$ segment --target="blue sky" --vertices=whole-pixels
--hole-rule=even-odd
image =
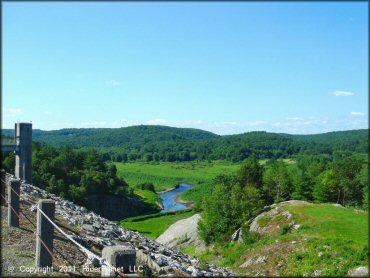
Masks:
[[[368,127],[368,3],[323,3],[315,2],[287,3],[251,2],[213,3],[209,2],[105,3],[88,2],[72,3],[16,3],[4,2],[3,7],[3,59],[2,124],[4,128],[13,128],[16,121],[32,121],[35,128],[50,130],[71,127],[117,127],[141,124],[154,124],[205,129],[220,134],[232,134],[256,130],[302,134],[308,134]]]

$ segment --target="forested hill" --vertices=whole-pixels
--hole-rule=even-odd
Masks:
[[[168,141],[176,142],[177,141],[191,140],[208,139],[220,137],[220,136],[204,130],[189,128],[179,128],[156,125],[140,125],[138,126],[134,126],[119,128],[74,128],[46,131],[35,129],[33,131],[33,140],[44,142],[51,146],[58,147],[65,145],[71,145],[77,147],[124,147],[130,145],[141,145],[149,143]],[[14,136],[14,130],[9,129],[5,129],[1,132],[3,136]]]
[[[300,154],[331,154],[336,151],[348,151],[362,153],[368,153],[368,129],[332,132],[313,135],[295,135],[264,132],[249,132],[236,135],[220,136],[203,130],[186,128],[177,128],[164,126],[143,125],[121,128],[114,128],[64,129],[53,131],[34,130],[33,135],[34,141],[40,141],[55,147],[61,147],[68,145],[80,148],[98,148],[106,155],[107,159],[112,159],[118,161],[131,161],[135,160],[156,161],[182,161],[212,159],[224,159],[232,161],[242,161],[254,152],[260,158],[285,158]],[[13,136],[15,130],[5,129],[1,132],[3,136]]]
[[[293,140],[309,143],[320,144],[333,145],[337,145],[337,146],[341,145],[346,148],[349,148],[351,144],[353,147],[358,146],[364,138],[368,138],[368,129],[359,129],[361,130],[338,131],[331,132],[319,134],[309,135],[297,135],[281,134],[286,136],[295,139]]]

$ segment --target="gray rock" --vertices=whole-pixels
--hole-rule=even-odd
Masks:
[[[178,221],[173,224],[161,235],[156,239],[157,242],[167,246],[168,247],[185,248],[191,245],[196,245],[196,252],[200,251],[205,250],[205,243],[199,238],[197,226],[201,218],[200,214],[196,214],[191,217],[184,219]]]
[[[47,196],[55,201],[56,205],[56,217],[65,219],[67,223],[80,226],[82,230],[77,234],[69,230],[68,233],[72,238],[85,247],[91,250],[93,246],[102,250],[105,246],[118,245],[128,241],[137,246],[136,253],[141,253],[144,261],[151,262],[144,258],[153,258],[149,269],[154,271],[154,275],[159,273],[161,267],[164,267],[166,273],[173,271],[182,272],[185,276],[190,274],[194,276],[212,277],[221,275],[226,276],[234,275],[226,269],[207,264],[203,270],[198,259],[182,253],[168,246],[164,246],[157,242],[143,236],[140,233],[131,231],[117,225],[84,208],[64,199],[51,194],[32,185],[23,183],[21,184],[22,194],[22,199],[35,201],[35,198],[39,198],[42,196]],[[192,237],[192,233],[186,232],[186,242],[191,241]],[[197,225],[191,225],[191,230],[197,232]],[[86,263],[92,265],[97,265],[96,261],[91,261]],[[201,217],[195,214],[194,218]],[[185,240],[184,236],[181,240]],[[6,178],[9,179],[9,174]],[[27,192],[31,193],[28,196]]]
[[[190,266],[186,269],[187,271],[187,272],[191,273],[192,276],[197,277],[199,272],[194,266]]]
[[[366,267],[362,266],[357,268],[351,269],[348,271],[347,275],[353,277],[368,277],[369,275],[369,271],[368,267]]]
[[[254,262],[253,258],[251,258],[249,259],[241,265],[238,267],[243,268],[247,268],[252,265],[254,264]]]
[[[34,190],[31,192],[32,197],[33,196],[36,197],[40,197],[41,195],[38,191]]]
[[[241,228],[237,229],[233,234],[231,238],[232,242],[233,241],[243,242],[243,236],[242,238],[243,232],[242,226]]]
[[[267,259],[267,256],[260,256],[256,259],[255,263],[265,263]]]
[[[89,233],[94,234],[95,234],[95,231],[92,225],[84,224],[83,224],[81,228]]]
[[[157,263],[160,267],[167,266],[168,264],[168,258],[166,256],[159,254],[154,254],[154,258]]]

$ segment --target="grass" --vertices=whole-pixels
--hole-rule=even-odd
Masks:
[[[237,164],[225,161],[214,161],[208,162],[205,161],[201,162],[149,162],[115,163],[118,171],[118,175],[123,177],[128,184],[132,187],[142,183],[149,182],[153,183],[157,192],[169,189],[174,187],[181,182],[185,182],[194,185],[194,188],[182,195],[182,199],[197,201],[210,192],[212,181],[216,176],[225,173],[235,173],[239,168],[240,164]],[[135,188],[135,193],[139,194]]]
[[[338,238],[346,240],[351,240],[361,244],[368,243],[368,213],[356,211],[354,209],[337,207],[330,204],[314,204],[316,205],[294,206],[286,206],[294,215],[297,223],[304,223],[303,230],[308,232],[310,236],[314,236],[330,238]]]
[[[272,219],[272,217],[267,215],[265,216],[263,216],[259,218],[257,222],[259,223],[257,224],[261,227],[264,227],[268,225],[268,224]]]
[[[202,161],[180,162],[132,162],[126,163],[118,162],[114,162],[117,168],[119,176],[123,177],[130,187],[134,187],[139,184],[149,182],[153,183],[157,192],[169,189],[174,187],[181,182],[184,182],[195,186],[192,189],[184,193],[181,197],[184,200],[199,202],[203,197],[210,194],[213,186],[212,182],[215,177],[221,174],[235,174],[240,167],[241,163],[233,163],[226,161],[216,160],[214,161]],[[139,195],[148,201],[155,203],[156,200],[160,202],[155,196],[149,196],[145,193],[135,189],[135,193]],[[292,164],[296,162],[291,159],[281,159],[288,164]],[[259,161],[261,165],[267,164],[268,159],[264,159]]]
[[[315,272],[325,276],[345,276],[349,269],[368,265],[368,255],[369,249],[368,244],[368,213],[357,211],[353,209],[337,207],[330,204],[310,204],[306,205],[291,205],[284,207],[293,214],[294,221],[302,226],[297,231],[287,232],[281,232],[273,236],[263,238],[255,243],[239,243],[235,242],[219,243],[214,246],[213,251],[208,250],[196,255],[205,262],[212,263],[222,266],[229,267],[236,273],[240,275],[254,276],[258,274],[266,276],[282,275],[287,276],[310,276]],[[256,264],[246,268],[238,267],[250,259],[255,259],[261,256],[266,256],[266,262],[262,264]],[[182,251],[194,255],[194,248],[188,247]],[[277,216],[269,220],[277,224],[279,217]]]
[[[161,204],[162,202],[162,201],[159,195],[154,192],[147,190],[135,189],[135,194],[136,194],[140,197],[141,197],[143,201],[147,203],[154,204],[158,203]]]
[[[177,221],[183,219],[190,217],[196,213],[192,210],[183,210],[181,211],[165,213],[158,213],[150,215],[140,216],[125,219],[119,222],[119,226],[120,225],[128,229],[139,232],[144,235],[154,239],[158,237],[173,224]]]

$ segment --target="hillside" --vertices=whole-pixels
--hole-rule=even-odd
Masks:
[[[37,129],[33,130],[33,139],[36,141],[42,141],[52,146],[71,145],[77,147],[118,147],[142,145],[143,144],[167,141],[197,140],[204,139],[216,138],[219,136],[209,132],[197,129],[187,128],[177,128],[164,126],[144,125],[119,128],[72,128],[49,131],[45,131]],[[14,136],[14,130],[9,129],[5,129],[1,131],[3,136]]]
[[[54,272],[29,273],[22,271],[21,267],[26,268],[35,266],[35,237],[33,233],[36,228],[36,221],[37,211],[30,208],[29,203],[36,204],[39,199],[51,199],[55,201],[55,222],[66,233],[90,251],[98,256],[102,256],[102,249],[107,246],[129,244],[136,249],[136,266],[142,265],[144,272],[138,274],[138,277],[156,277],[163,274],[185,277],[199,273],[206,276],[229,276],[233,274],[227,269],[201,263],[196,257],[190,256],[171,248],[166,247],[134,231],[121,227],[93,212],[39,188],[22,182],[21,187],[22,198],[20,204],[21,219],[19,228],[9,227],[7,223],[7,207],[1,207],[1,243],[3,254],[2,262],[1,277],[28,276],[59,277],[63,274],[59,266],[72,267],[68,276],[90,276],[95,277],[100,276],[100,265],[97,271],[91,269],[92,265],[88,263],[86,253],[74,245],[59,232],[54,230],[54,254],[57,259],[53,261]],[[5,179],[14,178],[10,174]],[[88,266],[87,270],[84,266]]]
[[[195,252],[197,246],[189,246],[182,250],[190,254],[197,254],[203,261],[216,264],[220,266],[229,267],[237,274],[249,276],[343,276],[359,267],[368,265],[368,212],[341,207],[335,204],[317,204],[301,201],[289,201],[272,205],[254,219],[250,225],[249,231],[243,230],[241,238],[234,237],[234,241],[226,242],[209,247],[205,252]],[[183,244],[184,240],[178,239]]]
[[[178,128],[163,126],[150,126],[143,125],[121,128],[109,128],[65,129],[50,131],[34,130],[33,135],[34,141],[39,141],[55,147],[61,147],[68,145],[80,148],[97,148],[109,159],[120,162],[140,160],[147,161],[182,161],[223,159],[235,162],[244,160],[253,152],[261,159],[268,158],[286,158],[301,154],[331,154],[336,151],[348,151],[364,153],[368,152],[368,129],[332,132],[312,135],[295,135],[264,132],[249,132],[236,135],[220,136],[203,130],[187,128]],[[10,129],[3,129],[2,136],[14,136],[14,131]]]
[[[320,145],[324,146],[328,149],[329,148],[333,148],[337,150],[342,150],[358,152],[367,152],[369,147],[368,143],[369,131],[368,129],[359,129],[361,130],[338,131],[319,134],[309,135],[297,135],[281,134],[288,138],[292,138],[295,142],[299,142]]]

